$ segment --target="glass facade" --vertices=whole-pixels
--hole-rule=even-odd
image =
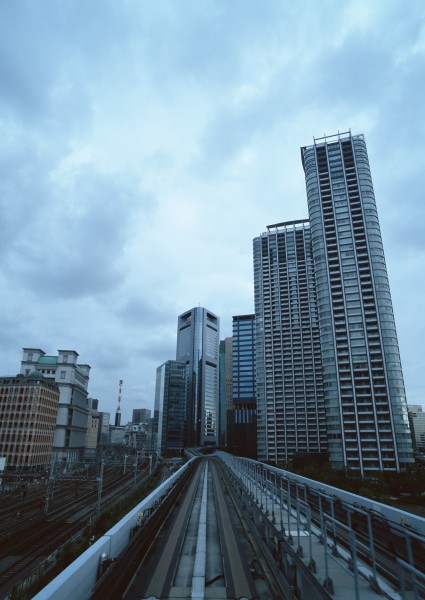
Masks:
[[[217,444],[219,431],[219,407],[218,403],[219,381],[219,318],[205,308],[196,307],[180,315],[178,319],[177,351],[176,359],[185,363],[186,367],[187,396],[186,423],[186,446],[190,447]]]
[[[220,418],[220,429],[219,436],[220,444],[227,444],[227,410],[232,407],[232,344],[233,340],[232,337],[228,337],[220,341],[219,350],[219,396]]]
[[[228,445],[232,447],[237,454],[256,459],[257,453],[257,439],[255,372],[255,314],[233,316],[232,373],[232,401],[227,413]]]
[[[156,377],[154,423],[154,429],[156,433],[157,445],[158,450],[161,455],[183,451],[184,446],[186,407],[186,366],[184,362],[172,361],[167,361],[157,369]]]
[[[403,464],[413,462],[404,385],[392,304],[378,217],[364,136],[348,133],[315,140],[314,145],[301,149],[305,174],[317,295],[329,455],[331,463],[337,467],[346,467],[364,472],[384,469],[398,470]]]
[[[295,221],[269,226],[267,232],[254,239],[254,273],[256,336],[256,371],[258,456],[259,460],[277,463],[289,461],[295,454],[325,452],[327,448],[322,371],[316,291],[312,255],[310,226],[308,221]]]

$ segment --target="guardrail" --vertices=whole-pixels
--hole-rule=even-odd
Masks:
[[[195,458],[189,461],[160,485],[104,535],[95,542],[82,554],[33,598],[33,600],[62,600],[67,597],[76,600],[82,600],[88,597],[100,576],[108,564],[120,555],[129,543],[134,531],[140,524],[146,513],[156,509],[175,485],[184,472]]]
[[[390,598],[400,598],[399,594],[389,583],[398,588],[404,598],[407,589],[412,592],[411,598],[420,599],[425,588],[425,519],[349,492],[249,459],[233,456],[219,451],[217,455],[232,473],[247,496],[261,509],[265,519],[260,526],[274,530],[269,534],[270,539],[279,539],[292,546],[296,537],[296,552],[300,566],[307,564],[309,570],[319,579],[323,589],[332,595],[334,586],[329,569],[329,559],[338,559],[339,566],[351,576],[355,599],[360,597],[359,586],[367,578],[371,589]],[[313,550],[313,538],[320,541]],[[304,562],[304,551],[309,555]]]

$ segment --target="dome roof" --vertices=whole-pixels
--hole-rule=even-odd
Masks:
[[[34,370],[25,378],[28,380],[37,380],[44,379],[44,375],[39,371],[38,370]]]

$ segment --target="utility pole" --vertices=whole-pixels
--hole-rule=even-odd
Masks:
[[[53,459],[50,466],[50,471],[48,479],[46,482],[46,493],[44,511],[44,515],[47,516],[49,508],[49,504],[50,496],[51,495],[54,482],[54,470],[55,463],[54,459]]]
[[[100,471],[100,476],[96,479],[98,479],[98,490],[97,511],[97,517],[99,517],[100,513],[100,508],[102,492],[103,479],[104,463],[102,460]]]
[[[136,451],[135,462],[134,480],[134,487],[136,487],[137,472],[138,464],[138,456]]]

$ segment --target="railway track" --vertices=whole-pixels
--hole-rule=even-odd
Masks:
[[[24,578],[44,560],[66,541],[82,529],[91,518],[97,514],[98,506],[97,490],[91,489],[76,500],[71,500],[70,486],[64,486],[68,488],[63,494],[58,494],[57,502],[47,516],[41,517],[39,509],[26,517],[18,527],[13,527],[14,534],[0,550],[0,599],[7,598],[9,591],[16,582]],[[134,476],[130,472],[126,475],[110,473],[103,486],[100,511],[113,503],[134,485]],[[139,478],[143,478],[149,472],[149,467],[145,466],[139,473]]]
[[[271,557],[266,555],[260,537],[256,535],[234,488],[230,486],[219,461],[212,459],[199,460],[192,475],[191,470],[163,503],[147,520],[144,526],[121,557],[113,563],[100,580],[91,596],[91,600],[122,600],[165,598],[211,598],[220,599],[239,598],[260,599],[289,598],[290,590]]]

